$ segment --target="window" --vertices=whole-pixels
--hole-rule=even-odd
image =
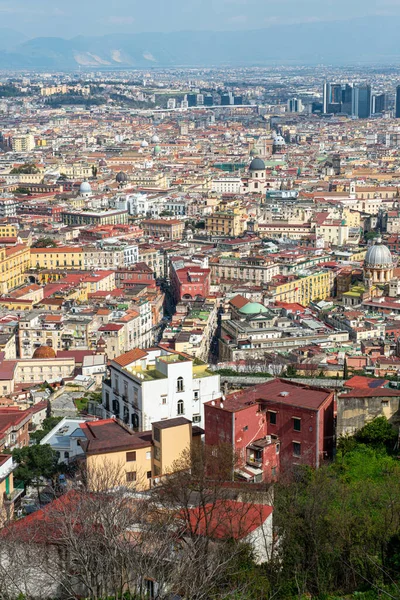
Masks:
[[[151,451],[147,451],[146,454],[146,458],[147,460],[151,460]]]
[[[276,466],[272,467],[271,472],[272,477],[275,477],[276,475],[276,467],[274,467]]]
[[[269,411],[269,423],[272,425],[276,425],[277,421],[277,413],[272,411]]]
[[[166,405],[167,401],[167,397],[165,396],[161,399],[162,401],[162,405]]]
[[[247,425],[243,427],[243,431],[247,431],[248,429],[248,425]]]
[[[388,407],[389,405],[389,401],[387,400],[382,400],[381,403],[382,407]]]
[[[131,416],[132,428],[137,430],[138,428],[139,430],[139,417],[137,413],[133,413]]]
[[[177,392],[183,392],[184,390],[184,381],[182,377],[179,377],[177,380]]]
[[[160,429],[156,427],[154,427],[153,430],[153,435],[154,439],[156,442],[160,442]]]
[[[201,416],[199,415],[193,415],[192,423],[193,421],[193,423],[197,423],[201,422]]]
[[[195,391],[194,390],[193,395],[194,400],[198,400],[199,398],[199,391]]]
[[[144,581],[145,584],[146,596],[150,600],[154,600],[155,596],[155,584],[154,580],[146,579]]]
[[[112,405],[112,409],[113,413],[117,416],[119,416],[120,409],[119,405],[119,401],[115,399],[113,399]]]
[[[161,461],[161,451],[160,447],[156,446],[154,446],[154,459],[159,462]]]
[[[293,427],[295,431],[300,432],[301,430],[301,419],[299,418],[293,417]]]
[[[293,442],[293,455],[297,457],[300,457],[301,455],[301,443],[297,442]]]
[[[152,471],[148,471],[147,474],[147,479],[150,479],[152,476]]]
[[[136,461],[136,451],[129,451],[131,452],[126,452],[126,462],[129,462]]]
[[[67,451],[64,452],[64,457],[65,459],[69,459],[69,452]]]
[[[130,472],[126,472],[126,480],[128,483],[137,481],[136,480],[136,472],[134,471]]]
[[[276,445],[276,454],[279,454],[280,450],[280,445],[278,442]]]
[[[177,404],[177,414],[179,415],[183,415],[184,413],[184,404],[183,400],[179,400]]]

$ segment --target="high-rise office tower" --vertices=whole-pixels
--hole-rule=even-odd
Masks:
[[[352,116],[359,118],[366,118],[370,117],[371,113],[371,87],[365,83],[361,85],[357,85],[353,87]]]
[[[326,114],[336,114],[341,112],[342,102],[342,94],[343,92],[341,84],[332,84],[325,82],[323,88],[323,112]]]
[[[396,118],[400,118],[400,85],[398,85],[396,89],[396,97],[395,112],[395,116]]]
[[[304,109],[301,99],[296,98],[292,98],[287,101],[287,111],[293,113],[299,113],[303,111]]]
[[[353,87],[353,86],[349,84],[346,84],[342,90],[342,102],[341,111],[342,113],[350,115],[352,112]]]
[[[341,104],[342,102],[342,85],[340,84],[332,84],[331,87],[331,94],[330,103],[335,104]]]
[[[221,105],[226,106],[233,104],[233,97],[231,93],[226,93],[221,95]]]
[[[382,94],[375,94],[372,96],[372,100],[371,109],[372,114],[375,114],[384,112],[386,108],[386,96],[383,92]]]
[[[329,83],[325,82],[323,86],[323,113],[327,114],[328,112],[328,106],[330,102],[331,93],[330,89],[331,87]]]
[[[191,94],[187,94],[187,98],[188,104],[189,107],[193,107],[197,106],[197,94],[193,94],[195,93]]]

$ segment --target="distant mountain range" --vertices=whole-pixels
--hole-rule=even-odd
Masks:
[[[364,17],[350,20],[302,23],[295,25],[282,25],[250,31],[186,31],[166,33],[111,34],[97,37],[79,36],[69,40],[56,37],[36,38],[27,40],[15,32],[0,29],[0,69],[38,69],[55,70],[83,68],[126,68],[193,66],[249,66],[281,64],[304,65],[328,64],[341,65],[358,63],[371,64],[396,64],[400,62],[400,47],[398,43],[398,32],[400,28],[400,17]]]

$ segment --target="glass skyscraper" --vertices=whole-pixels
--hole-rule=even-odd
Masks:
[[[371,87],[366,84],[361,85],[356,85],[353,87],[352,110],[352,116],[359,118],[369,118],[371,114]]]

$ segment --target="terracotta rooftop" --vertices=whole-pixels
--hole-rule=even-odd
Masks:
[[[135,348],[113,359],[115,363],[122,367],[124,367],[143,358],[147,357],[147,352],[144,351],[138,348]]]

